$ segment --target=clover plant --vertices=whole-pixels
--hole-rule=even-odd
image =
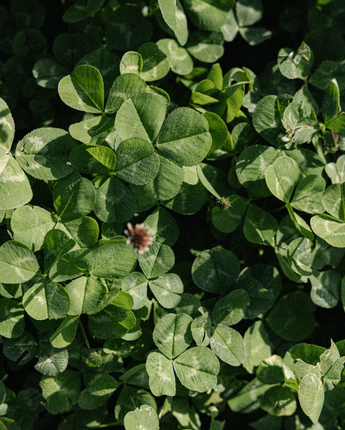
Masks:
[[[345,74],[344,8],[341,0],[311,0],[307,2],[285,2],[277,17],[259,0],[168,0],[129,2],[125,0],[55,0],[51,7],[37,0],[14,0],[0,6],[0,183],[0,424],[8,430],[112,428],[163,430],[247,428],[281,430],[323,429],[330,430],[345,428],[345,337],[342,331],[345,303],[345,117],[344,108]],[[231,50],[263,53],[266,45],[271,51],[265,64],[233,63]]]

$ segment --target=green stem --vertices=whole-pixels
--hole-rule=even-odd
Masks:
[[[327,161],[324,154],[324,149],[321,140],[319,136],[316,137],[318,138],[313,138],[312,141],[313,144],[315,149],[316,149],[317,153],[323,161],[325,165],[326,163],[327,165]]]
[[[86,335],[86,333],[82,323],[81,322],[80,320],[79,322],[79,327],[82,333],[83,338],[84,338],[85,343],[88,349],[90,349],[90,345]]]
[[[268,211],[270,213],[274,213],[278,212],[282,210],[287,206],[285,204],[275,209]]]
[[[291,219],[293,222],[297,230],[304,236],[303,232],[302,231],[300,226],[297,221],[291,205],[289,204],[291,203],[286,203],[286,205],[285,205],[287,209]]]

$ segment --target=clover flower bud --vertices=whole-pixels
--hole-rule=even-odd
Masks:
[[[222,197],[221,199],[217,199],[217,205],[220,209],[224,210],[228,210],[231,206],[231,203],[228,198],[226,198]]]

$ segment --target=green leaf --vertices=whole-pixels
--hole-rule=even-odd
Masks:
[[[272,415],[279,416],[289,416],[294,414],[297,406],[294,393],[286,386],[279,385],[270,388],[266,391],[260,399],[260,407],[267,412]]]
[[[68,130],[71,136],[75,139],[88,144],[91,142],[92,138],[91,134],[93,129],[94,130],[97,126],[101,125],[105,117],[101,116],[97,116],[90,114],[85,114],[86,118],[85,120],[70,125]]]
[[[95,67],[88,65],[81,65],[76,67],[72,73],[61,80],[58,87],[59,96],[65,104],[77,110],[85,112],[96,113],[102,112],[104,107],[104,88],[103,79],[99,71]]]
[[[107,374],[99,374],[95,378],[89,386],[81,392],[78,402],[79,407],[84,410],[93,410],[98,408],[106,402],[117,388],[119,384],[113,377]]]
[[[319,112],[319,108],[317,103],[310,91],[307,84],[304,84],[301,89],[296,92],[294,96],[294,100],[298,102],[304,102],[302,103],[311,105],[315,113],[317,116]]]
[[[263,13],[263,9],[262,5],[261,0],[238,0],[236,3],[236,13],[239,25],[242,27],[245,26],[250,26],[254,24],[262,18]]]
[[[152,42],[148,42],[140,46],[138,52],[142,58],[143,64],[139,74],[141,78],[147,82],[157,81],[167,75],[170,69],[169,62],[165,54],[158,48],[157,44]]]
[[[244,341],[241,335],[235,330],[231,328],[219,325],[214,329],[212,336],[210,340],[210,345],[213,352],[223,361],[232,366],[240,366],[244,360],[245,356],[245,346]]]
[[[99,235],[99,227],[97,221],[93,218],[86,216],[71,220],[61,220],[55,227],[63,231],[70,237],[82,248],[90,248],[95,245],[98,239]]]
[[[168,200],[176,196],[180,189],[184,178],[184,172],[182,168],[174,162],[163,156],[158,151],[156,152],[159,157],[160,162],[159,166],[159,170],[153,181],[143,186],[138,186],[131,184],[130,188],[134,195],[140,203],[151,205],[158,201],[163,201]]]
[[[13,299],[9,298],[0,298],[0,306],[1,310],[0,319],[0,335],[11,339],[20,337],[23,333],[25,328],[24,314],[24,310],[22,304]]]
[[[109,114],[114,113],[118,110],[125,101],[132,98],[136,94],[140,93],[144,91],[146,87],[145,81],[135,74],[129,73],[118,76],[113,83],[110,91],[105,109],[105,112]]]
[[[130,294],[127,293],[122,291],[119,291],[118,295],[116,297],[111,303],[113,305],[123,309],[128,310],[132,309],[133,305],[133,299]]]
[[[257,369],[256,374],[258,380],[265,384],[276,384],[284,381],[284,376],[283,361],[281,357],[277,355],[272,355],[272,356],[263,360]]]
[[[146,405],[141,405],[139,410],[138,408],[134,411],[127,413],[124,419],[124,425],[126,430],[138,430],[142,429],[159,430],[159,422],[157,414],[154,409],[150,406]]]
[[[123,293],[124,291],[131,295],[134,303],[132,309],[135,310],[143,308],[145,306],[147,299],[147,285],[148,279],[141,273],[137,272],[133,272],[123,278],[121,285]]]
[[[42,246],[46,233],[54,227],[56,222],[51,213],[38,206],[23,206],[23,207],[16,209],[13,214],[11,220],[11,226],[13,233],[14,240],[18,241],[24,244],[34,252],[38,251]]]
[[[248,45],[254,46],[259,44],[271,38],[273,33],[265,28],[261,27],[253,27],[255,28],[247,27],[239,27],[239,32],[244,39],[246,41],[250,44]]]
[[[156,325],[153,332],[153,341],[159,349],[167,358],[172,359],[180,355],[184,351],[186,350],[193,340],[190,326],[192,321],[192,317],[186,314],[183,313],[179,314],[168,314],[161,319],[159,321]]]
[[[223,73],[220,64],[216,63],[218,64],[213,64],[207,76],[207,80],[209,80],[213,82],[214,86],[214,88],[218,90],[222,90],[223,88]]]
[[[326,211],[333,216],[343,221],[345,220],[345,195],[344,197],[345,189],[345,184],[344,183],[340,184],[334,184],[329,186],[324,192],[322,198],[322,203]]]
[[[212,320],[213,324],[227,326],[234,325],[241,321],[244,317],[247,309],[250,303],[250,298],[246,291],[242,289],[236,289],[217,301],[213,309],[212,314]]]
[[[27,313],[36,320],[55,319],[65,318],[70,306],[70,300],[67,292],[62,286],[46,278],[45,278],[33,286],[23,295],[23,305]]]
[[[243,102],[244,94],[242,82],[231,86],[227,88],[225,92],[226,102],[226,109],[227,107],[226,116],[226,122],[228,123],[234,120],[238,114]]]
[[[213,388],[217,382],[217,377],[220,367],[218,359],[215,356],[208,348],[200,346],[201,347],[190,348],[173,361],[173,366],[178,377],[181,382],[186,388],[194,391],[203,392]]]
[[[260,407],[260,398],[267,390],[271,388],[271,385],[261,383],[256,377],[247,384],[227,402],[230,408],[233,412],[250,413],[256,410]]]
[[[272,147],[260,145],[252,145],[245,149],[238,158],[236,166],[236,173],[239,181],[243,186],[247,188],[257,196],[260,197],[266,197],[272,195],[266,184],[265,177],[265,173],[268,167],[273,164],[274,160],[280,157],[276,149]]]
[[[179,45],[174,39],[160,39],[157,43],[158,48],[165,54],[169,62],[170,67],[173,72],[179,75],[185,75],[191,73],[193,69],[193,61],[189,54],[187,50]]]
[[[303,41],[295,54],[290,48],[283,48],[279,51],[278,56],[278,63],[279,69],[282,74],[289,79],[297,79],[297,78],[305,80],[307,79],[310,73],[314,58],[313,52],[308,45]]]
[[[203,251],[199,254],[193,263],[192,268],[192,277],[195,284],[204,291],[221,294],[227,291],[234,283],[240,271],[240,263],[236,256],[231,252],[222,248],[214,248],[209,250]]]
[[[313,138],[319,130],[319,124],[314,111],[312,104],[303,100],[301,101],[294,98],[293,102],[288,105],[284,112],[282,122],[286,132],[287,137],[293,144],[302,144],[307,142],[311,142]]]
[[[326,375],[327,373],[332,367],[340,357],[340,354],[338,349],[335,343],[331,339],[331,347],[325,351],[320,355],[320,369],[323,375]]]
[[[117,162],[115,170],[115,175],[123,180],[136,185],[144,185],[154,180],[159,170],[159,163],[160,161],[158,156],[154,151],[152,144],[146,140],[138,137],[129,138],[121,142],[116,150]],[[118,115],[119,115],[122,108],[120,108]],[[125,106],[127,102],[122,105]]]
[[[117,287],[114,290],[106,293],[101,300],[99,304],[88,312],[88,315],[92,315],[96,314],[107,307],[109,305],[115,303],[113,303],[117,298],[120,294],[120,292]],[[119,314],[125,317],[123,319],[127,317],[122,313]],[[129,294],[125,293],[123,293],[124,295],[129,296]],[[117,307],[121,307],[122,306],[118,306],[114,305]],[[114,308],[109,308],[112,309]]]
[[[143,65],[143,60],[142,56],[138,53],[137,52],[127,51],[123,56],[120,63],[120,71],[121,75],[127,74],[130,73],[138,75],[141,73]]]
[[[190,54],[198,60],[208,63],[212,63],[216,62],[219,58],[223,56],[224,52],[224,48],[223,46],[224,40],[223,33],[215,31],[211,32],[203,31],[195,31],[190,34],[186,47]]]
[[[149,281],[149,285],[152,292],[159,303],[163,307],[168,309],[176,307],[180,303],[181,298],[178,294],[183,294],[183,284],[179,276],[173,273],[169,273],[161,276],[156,279]]]
[[[23,169],[29,174],[37,179],[48,180],[55,180],[63,178],[73,172],[73,168],[69,164],[69,155],[72,149],[79,145],[65,130],[49,127],[44,127],[32,131],[28,134],[18,143],[15,154],[18,162]]]
[[[274,238],[278,230],[278,223],[274,217],[264,210],[250,203],[244,222],[243,230],[247,240],[253,243],[260,243],[268,244],[274,247]]]
[[[340,92],[338,84],[336,79],[332,79],[324,95],[322,106],[322,109],[324,121],[326,123],[335,117],[341,112],[340,99]]]
[[[121,244],[106,244],[97,247],[92,253],[92,259],[90,273],[97,277],[112,278],[122,278],[132,271],[137,259],[137,255],[130,246]]]
[[[147,278],[155,278],[159,276],[163,275],[171,269],[174,265],[175,261],[175,257],[174,253],[170,247],[159,242],[153,242],[153,244],[149,246],[149,251],[138,255],[138,261],[141,268],[143,272]]]
[[[261,361],[271,356],[271,348],[268,336],[263,324],[262,321],[257,321],[248,328],[244,336],[245,348],[245,358],[242,364],[245,369],[250,373],[254,373],[255,367],[259,365]]]
[[[248,201],[237,195],[235,193],[226,199],[230,205],[229,209],[225,210],[215,206],[212,210],[211,215],[212,222],[216,229],[224,233],[230,233],[237,229],[242,220],[244,214],[248,205]]]
[[[49,275],[50,279],[60,282],[67,280],[73,279],[82,275],[88,270],[91,264],[92,252],[88,249],[79,249],[70,252],[64,255],[54,264],[50,270]]]
[[[166,112],[166,105],[160,96],[148,93],[135,94],[131,99],[126,100],[119,109],[116,116],[115,123],[116,130],[122,140],[123,140],[135,137],[146,141],[153,142],[156,138],[162,126]],[[119,155],[117,162],[121,162]]]
[[[57,89],[60,80],[68,74],[68,69],[53,60],[48,58],[38,60],[33,67],[32,72],[37,84],[42,87],[45,88]]]
[[[188,16],[191,20],[195,26],[201,30],[212,31],[219,31],[219,28],[225,23],[227,16],[228,11],[233,8],[235,2],[231,0],[214,1],[210,2],[203,0],[184,0],[183,4],[184,4]]]
[[[106,288],[101,283],[94,279],[83,276],[73,281],[66,286],[66,290],[70,298],[71,304],[70,309],[69,307],[68,315],[73,316],[78,315],[89,312],[89,311],[97,306],[100,302],[106,292]]]
[[[168,0],[161,0],[157,3],[159,3],[162,16],[163,17],[157,16],[161,19],[158,19],[160,25],[164,28],[166,24],[166,31],[170,34],[175,36],[179,43],[183,46],[186,42],[188,38],[188,29],[187,18],[185,14],[182,6],[179,0],[174,1]]]
[[[164,156],[182,166],[192,166],[198,164],[206,157],[211,145],[211,138],[207,120],[197,112],[189,108],[177,108],[170,114],[164,122],[157,139],[157,148]]]
[[[89,315],[89,328],[94,337],[95,336],[100,339],[117,339],[123,337],[127,332],[129,330],[135,326],[136,320],[133,312],[129,310],[125,310],[111,304],[96,314]]]
[[[157,241],[163,244],[165,244],[171,247],[175,244],[179,236],[179,228],[177,223],[172,215],[166,210],[162,207],[158,207],[148,216],[144,222],[144,227],[148,230],[153,241]]]
[[[324,161],[314,152],[310,150],[303,148],[299,147],[292,150],[285,151],[285,154],[294,159],[297,163],[299,167],[300,171],[300,179],[301,179],[307,176],[313,175],[322,176],[325,165]]]
[[[218,168],[204,163],[200,163],[197,167],[197,171],[199,179],[208,191],[213,195],[219,199],[222,197],[227,196],[231,193],[231,189],[227,182],[227,177],[226,173],[222,170]]]
[[[326,242],[335,247],[344,248],[345,246],[345,223],[339,220],[334,219],[325,214],[317,215],[311,218],[310,223],[311,227],[316,235],[317,235],[326,241]]]
[[[195,185],[191,185],[185,182],[184,181],[179,191],[175,197],[168,201],[164,202],[165,207],[174,211],[181,214],[187,215],[191,215],[199,211],[205,203],[207,198],[206,192],[205,188],[200,181]]]
[[[14,121],[10,111],[9,107],[5,101],[0,97],[0,112],[1,114],[0,119],[1,123],[0,140],[0,146],[6,148],[4,149],[10,150],[14,139],[15,129]],[[1,152],[2,154],[2,149]]]
[[[16,208],[29,202],[33,196],[29,181],[19,164],[5,148],[6,147],[0,145],[0,210],[7,210]]]
[[[196,318],[192,321],[191,328],[192,335],[194,340],[198,346],[208,346],[210,342],[211,332],[211,320],[208,312],[204,312],[201,316]]]
[[[316,87],[323,90],[327,90],[332,80],[332,79],[336,79],[339,86],[341,92],[345,87],[345,78],[344,80],[345,64],[342,62],[332,61],[328,60],[321,63],[313,74],[310,78],[310,83]]]
[[[39,354],[39,359],[37,363],[34,367],[37,371],[47,376],[56,376],[61,373],[65,371],[68,363],[68,352],[66,348],[61,349],[57,349],[52,346],[50,342],[41,342]]]
[[[300,237],[300,238],[295,239],[289,244],[288,251],[288,258],[292,268],[297,274],[304,276],[308,276],[312,274],[311,263],[312,258],[311,253],[311,244],[309,239]]]
[[[293,191],[298,182],[299,178],[299,171],[298,164],[292,158],[288,157],[280,157],[275,160],[273,164],[269,166],[266,170],[265,177],[267,185],[272,194],[279,199],[287,203],[289,202],[292,196]]]
[[[70,239],[66,233],[60,230],[54,229],[56,230],[50,230],[46,235],[44,239],[44,265],[45,273],[48,273],[53,265],[61,256],[69,251],[74,247],[75,243],[74,239]]]
[[[284,141],[282,139],[284,131],[282,123],[281,124],[282,114],[279,108],[279,100],[278,96],[272,95],[267,95],[258,102],[254,111],[253,116],[253,125],[256,131],[266,140],[276,147],[280,147],[284,145]]]
[[[145,17],[144,17],[140,7],[132,5],[120,5],[110,16],[107,20],[106,31],[106,43],[108,48],[123,51],[129,51],[136,50],[143,44],[151,39],[152,31],[152,26],[149,20]]]
[[[233,288],[244,290],[247,292],[250,302],[245,314],[245,318],[250,319],[254,319],[259,315],[266,312],[271,308],[274,301],[278,296],[280,291],[279,284],[274,281],[276,281],[266,266],[255,265],[253,268],[246,268],[242,271]]]
[[[338,133],[343,136],[345,131],[345,113],[343,112],[342,112],[333,119],[326,123],[326,127],[333,132]]]
[[[40,383],[42,390],[42,394],[46,402],[45,406],[50,414],[55,414],[67,412],[71,409],[73,405],[77,403],[78,397],[80,393],[81,383],[79,373],[71,370],[67,370],[62,373],[53,378],[54,377],[42,377]]]
[[[312,373],[309,373],[303,377],[300,383],[298,392],[298,396],[301,407],[303,411],[311,420],[315,424],[318,422],[324,402],[324,390],[321,379]]]
[[[322,270],[325,266],[329,266],[335,269],[339,264],[343,257],[345,253],[345,249],[335,248],[326,243],[327,242],[320,238],[319,237],[312,253],[312,267],[317,270]]]
[[[25,331],[20,337],[12,339],[5,339],[3,345],[3,353],[9,360],[16,361],[19,365],[23,365],[29,362],[37,354],[38,350],[38,346],[37,342],[33,336]],[[2,332],[1,334],[2,336],[7,337]]]
[[[314,175],[309,175],[302,179],[298,184],[295,191],[293,198],[291,202],[291,206],[298,210],[308,213],[314,214],[324,212],[324,208],[322,202],[322,195],[326,185],[325,181],[322,177]]]
[[[109,148],[103,146],[97,145],[82,144],[72,150],[70,156],[70,160],[73,167],[80,172],[85,174],[92,173],[97,173],[102,175],[106,175],[114,171],[116,163],[116,157],[113,151]]]
[[[0,417],[0,423],[4,425],[5,426],[7,430],[21,430],[21,428],[19,424],[15,421],[11,419],[4,417]]]
[[[224,24],[220,28],[226,42],[232,42],[235,38],[238,32],[239,28],[238,24],[236,20],[235,15],[233,10],[230,10],[227,14],[226,20]]]
[[[340,290],[341,276],[338,271],[333,270],[329,270],[322,272],[318,272],[313,269],[313,274],[309,278],[312,286],[311,293],[311,298],[314,303],[318,306],[329,309],[334,307],[337,305],[340,298]]]
[[[87,0],[77,0],[77,2],[73,4],[67,9],[63,15],[62,19],[68,23],[75,23],[81,21],[97,12],[102,6],[105,0],[97,0],[91,2]]]
[[[266,319],[267,322],[275,333],[283,339],[294,342],[299,342],[309,336],[314,331],[315,322],[313,314],[314,312],[315,306],[308,295],[301,291],[295,291],[284,296],[275,304]]]
[[[96,192],[96,201],[94,209],[96,216],[102,221],[108,223],[121,222],[125,222],[132,218],[137,210],[137,202],[131,190],[119,179],[113,176],[107,179]]]
[[[36,258],[32,251],[27,248],[24,244],[16,241],[6,241],[0,248],[0,282],[9,284],[14,283],[22,283],[29,280],[39,273],[39,266]]]
[[[78,218],[82,216],[86,215],[92,211],[95,205],[96,196],[93,184],[79,173],[75,171],[74,173],[58,181],[53,188],[53,197],[54,207],[58,216],[61,218],[69,220]]]
[[[123,420],[127,412],[134,411],[136,407],[136,405],[140,405],[144,404],[149,405],[155,410],[157,410],[157,406],[156,401],[152,394],[147,391],[143,389],[137,389],[136,387],[132,387],[126,384],[124,385],[118,398],[116,403],[115,410],[115,416],[116,420]],[[128,398],[133,399],[133,403],[129,405]]]
[[[50,338],[52,345],[56,348],[63,348],[67,346],[73,342],[75,338],[78,326],[79,320],[79,316],[67,316],[61,323],[54,333]]]
[[[175,382],[175,378],[171,360],[167,359],[165,356],[160,353],[156,352],[151,352],[148,356],[146,362],[146,369],[149,376],[149,382],[150,388],[152,392],[155,396],[167,395],[171,396],[175,396],[176,392]]]

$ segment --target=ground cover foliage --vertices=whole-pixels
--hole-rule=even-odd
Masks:
[[[37,0],[13,0],[0,4],[0,426],[12,430],[115,428],[157,430],[251,428],[259,430],[332,430],[345,428],[344,338],[343,329],[345,298],[345,115],[342,109],[345,86],[344,1],[324,0],[273,2],[254,0],[161,0],[157,1],[55,0],[48,5]]]

